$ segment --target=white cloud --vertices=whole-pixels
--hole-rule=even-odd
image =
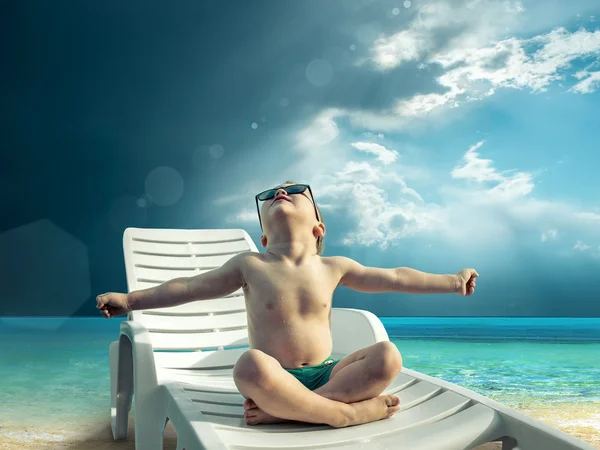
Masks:
[[[583,252],[588,251],[592,247],[580,241],[577,241],[573,248],[575,250]]]
[[[419,200],[405,193],[412,188],[405,185],[402,196],[393,199],[388,195],[395,190],[387,183],[392,177],[384,171],[375,172],[379,176],[367,178],[362,174],[354,180],[368,180],[369,184],[355,181],[353,185],[346,170],[333,175],[337,177],[344,175],[343,181],[352,186],[353,195],[341,201],[345,209],[352,212],[356,225],[342,240],[348,245],[378,245],[385,248],[411,236],[443,237],[446,241],[458,247],[469,245],[482,246],[498,244],[515,238],[517,230],[536,231],[543,227],[547,229],[541,235],[541,242],[557,239],[560,230],[581,232],[590,236],[600,236],[600,214],[579,211],[570,204],[534,199],[530,195],[534,186],[531,173],[520,171],[497,171],[492,160],[480,158],[478,152],[485,142],[480,141],[468,149],[461,164],[451,171],[451,177],[458,181],[467,181],[467,186],[441,186],[439,193],[441,198],[438,203],[425,202],[419,195]],[[347,186],[340,186],[339,193],[334,190],[330,194],[337,196],[350,190]]]
[[[599,226],[600,228],[600,214],[591,212],[578,212],[577,214],[576,212],[576,217],[580,220],[594,226]]]
[[[308,127],[304,128],[298,135],[298,147],[303,150],[312,149],[316,150],[323,146],[328,144],[338,137],[339,131],[338,127],[335,121],[335,117],[341,114],[341,111],[336,109],[326,109],[319,113]]]
[[[365,183],[378,183],[381,179],[381,172],[367,162],[360,162],[348,161],[341,171],[337,172],[337,181],[350,182],[356,180],[360,180]]]
[[[343,183],[336,195],[337,199],[345,208],[346,212],[354,221],[354,227],[344,235],[341,241],[344,245],[356,245],[369,246],[376,245],[384,249],[403,238],[428,230],[434,229],[439,218],[436,214],[435,208],[417,201],[409,196],[401,196],[394,201],[388,200],[388,193],[392,189],[385,189],[374,184],[355,182],[353,183]]]
[[[573,32],[560,28],[528,38],[506,37],[512,26],[518,23],[524,10],[520,2],[477,0],[454,3],[438,2],[425,4],[407,28],[394,34],[377,39],[372,45],[370,62],[380,71],[387,71],[410,61],[418,62],[421,69],[434,64],[446,70],[436,79],[445,92],[421,92],[406,98],[397,99],[393,107],[378,111],[355,110],[345,111],[354,125],[367,127],[373,130],[395,130],[422,125],[423,120],[438,117],[449,109],[493,95],[501,88],[528,89],[534,92],[544,92],[552,82],[562,80],[575,61],[591,57],[598,58],[600,54],[600,30],[592,31],[581,29]],[[579,81],[569,91],[579,93],[589,93],[600,87],[600,72],[589,71],[589,67],[574,74]]]
[[[256,223],[256,225],[259,225],[258,213],[256,209],[243,209],[237,213],[228,217],[225,219],[227,223],[240,223],[246,225]]]
[[[585,94],[594,92],[598,88],[600,87],[600,71],[591,72],[584,70],[576,73],[574,77],[581,81],[577,83],[569,90],[572,92],[582,93]]]
[[[595,259],[600,259],[600,245],[596,247],[593,247],[583,242],[578,240],[573,246],[573,250],[583,253],[590,256]]]
[[[434,93],[415,96],[398,102],[395,109],[398,115],[407,117],[414,116],[422,117],[443,106],[454,107],[467,101],[479,100],[495,93],[500,88],[528,89],[544,92],[549,84],[563,78],[561,71],[568,68],[574,60],[590,56],[600,56],[600,30],[593,32],[582,30],[570,33],[562,27],[546,34],[523,40],[508,38],[492,45],[473,48],[455,48],[450,51],[431,56],[429,63],[438,63],[448,70],[438,78],[439,84],[446,88],[447,92],[443,94]],[[582,81],[572,89],[577,92],[590,92],[597,87],[598,74],[586,72],[580,74]],[[541,47],[536,51],[529,53],[525,50],[532,47]]]
[[[342,113],[348,115],[353,125],[367,127],[373,130],[393,130],[419,126],[423,120],[439,117],[449,109],[456,108],[466,103],[483,99],[492,95],[502,88],[522,89],[527,88],[534,92],[544,92],[551,83],[564,79],[564,72],[571,68],[573,61],[591,57],[599,58],[600,52],[600,30],[590,31],[582,29],[571,33],[562,28],[528,39],[509,38],[487,44],[476,39],[464,38],[463,42],[469,42],[468,46],[456,46],[428,56],[426,64],[438,64],[447,70],[437,78],[438,84],[447,90],[442,93],[433,92],[416,94],[410,97],[397,100],[392,107],[381,111],[351,110]],[[580,93],[589,93],[600,87],[600,72],[578,71],[575,77],[581,80],[568,91]]]
[[[386,164],[378,158],[378,152],[367,152],[373,159],[364,161],[351,161],[352,152],[343,153],[344,148],[352,148],[351,143],[345,145],[337,138],[335,145],[327,144],[328,158],[322,159],[323,152],[315,152],[308,148],[294,175],[310,183],[322,210],[327,211],[326,222],[342,220],[346,231],[342,235],[329,238],[346,245],[376,246],[384,248],[400,243],[405,238],[442,239],[454,248],[472,247],[481,248],[504,244],[516,238],[518,232],[542,233],[540,238],[542,242],[557,238],[559,233],[566,236],[577,233],[590,239],[600,238],[600,213],[578,210],[573,203],[554,202],[532,198],[533,176],[530,172],[512,170],[502,171],[497,169],[495,161],[479,156],[486,143],[480,141],[467,149],[459,164],[448,170],[449,179],[455,182],[450,186],[438,173],[437,182],[436,202],[428,201],[406,182],[402,166],[398,164]],[[258,223],[255,209],[246,207],[226,220],[230,223],[238,223],[242,226]]]
[[[452,170],[451,174],[453,178],[459,178],[477,181],[477,182],[490,181],[501,181],[504,179],[491,165],[493,161],[488,159],[480,159],[477,150],[482,147],[485,141],[480,141],[470,147],[463,158],[465,164],[461,167],[457,167]]]
[[[398,157],[398,152],[394,150],[390,150],[382,145],[376,143],[360,142],[356,142],[351,144],[357,150],[369,153],[376,155],[378,160],[385,164],[390,164],[396,161]]]
[[[476,0],[453,5],[449,2],[443,1],[424,3],[420,8],[415,18],[406,29],[400,31],[390,36],[381,37],[374,42],[371,51],[371,59],[380,70],[389,70],[405,62],[414,61],[429,60],[432,55],[441,52],[445,52],[447,48],[465,48],[476,47],[495,38],[508,27],[514,24],[519,15],[524,11],[520,1],[508,1]]]
[[[456,167],[451,172],[452,177],[458,179],[464,179],[480,183],[489,182],[496,182],[498,183],[487,191],[487,195],[494,198],[509,199],[529,194],[532,190],[534,186],[532,181],[533,175],[527,172],[518,172],[513,175],[498,172],[492,165],[494,161],[487,159],[481,159],[477,150],[483,145],[484,141],[480,141],[468,149],[463,158],[464,165]]]
[[[544,242],[548,240],[554,240],[556,239],[558,234],[557,230],[553,229],[552,229],[545,232],[542,232],[540,240],[542,241],[540,242]]]

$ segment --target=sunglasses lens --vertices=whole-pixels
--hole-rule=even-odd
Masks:
[[[274,197],[276,190],[272,189],[259,194],[258,199],[262,201],[264,201]]]
[[[285,189],[288,194],[295,194],[303,192],[306,188],[305,186],[299,185],[293,185],[291,186],[285,188]]]
[[[291,185],[293,186],[288,186],[283,189],[289,194],[297,194],[305,191],[307,186],[301,185]],[[263,201],[268,200],[274,197],[278,189],[272,189],[261,193],[258,196],[258,200]]]

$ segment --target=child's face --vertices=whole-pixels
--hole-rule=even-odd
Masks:
[[[295,194],[289,194],[283,189],[279,189],[272,199],[264,201],[261,207],[261,218],[263,223],[263,227],[266,227],[281,214],[291,214],[308,219],[312,217],[316,222],[315,210],[313,204],[313,200],[308,189],[301,193]],[[284,184],[276,187],[288,186],[292,184]]]

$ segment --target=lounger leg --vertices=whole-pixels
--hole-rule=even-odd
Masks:
[[[510,437],[504,437],[502,440],[502,450],[520,450],[518,446],[517,447],[517,442],[514,438]]]
[[[156,416],[157,409],[147,405],[142,406],[142,411],[138,411],[136,406],[135,423],[135,446],[136,450],[163,450],[163,434],[166,424],[166,420],[160,419]]]
[[[120,356],[119,347],[119,341],[115,341],[109,345],[110,375],[111,403],[111,426],[114,440],[122,440],[127,439],[128,433],[128,422],[132,399],[133,391],[133,368],[132,363],[125,353]]]

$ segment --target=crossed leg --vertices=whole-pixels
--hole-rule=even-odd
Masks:
[[[384,341],[359,350],[345,357],[333,368],[328,382],[312,392],[326,399],[349,404],[363,401],[377,397],[387,388],[400,372],[402,365],[401,355],[396,347],[390,341]],[[282,417],[272,415],[256,404],[251,394],[244,403],[246,424],[273,423],[285,421]],[[285,373],[295,380],[289,373]]]
[[[327,424],[336,427],[341,427],[374,421],[390,417],[399,409],[399,398],[393,395],[379,396],[348,404],[344,402],[329,399],[308,389],[293,376],[282,368],[278,361],[266,354],[258,350],[249,350],[242,355],[234,368],[234,381],[240,392],[248,399],[252,398],[258,407],[254,409],[279,420],[290,420],[313,423]],[[251,424],[259,423],[252,420],[246,414],[246,423]]]

